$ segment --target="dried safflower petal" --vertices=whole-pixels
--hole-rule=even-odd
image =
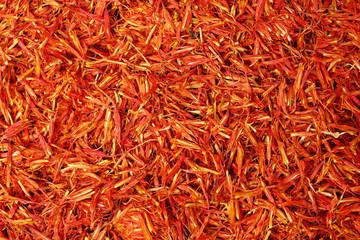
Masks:
[[[0,239],[289,239],[360,239],[359,209],[360,101],[359,65],[360,60],[359,7],[358,1],[268,0],[148,0],[86,0],[80,1],[34,0],[13,0],[0,2]]]

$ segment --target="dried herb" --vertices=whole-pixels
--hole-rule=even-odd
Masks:
[[[359,157],[360,101],[360,34],[360,6],[357,0],[338,1],[328,0],[240,0],[236,1],[214,0],[71,0],[67,1],[53,0],[3,0],[0,4],[0,239],[207,239],[360,239],[360,161]]]

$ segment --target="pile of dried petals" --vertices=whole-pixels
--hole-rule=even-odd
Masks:
[[[0,239],[101,239],[167,239],[360,239],[360,132],[360,5],[358,0],[63,0],[1,0],[0,8]]]

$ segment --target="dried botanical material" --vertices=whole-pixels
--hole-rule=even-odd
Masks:
[[[360,84],[359,80],[360,64],[360,6],[357,0],[336,1],[332,0],[236,0],[67,0],[2,0],[0,4],[0,239],[115,239],[200,239],[360,239],[360,233],[360,136]]]

